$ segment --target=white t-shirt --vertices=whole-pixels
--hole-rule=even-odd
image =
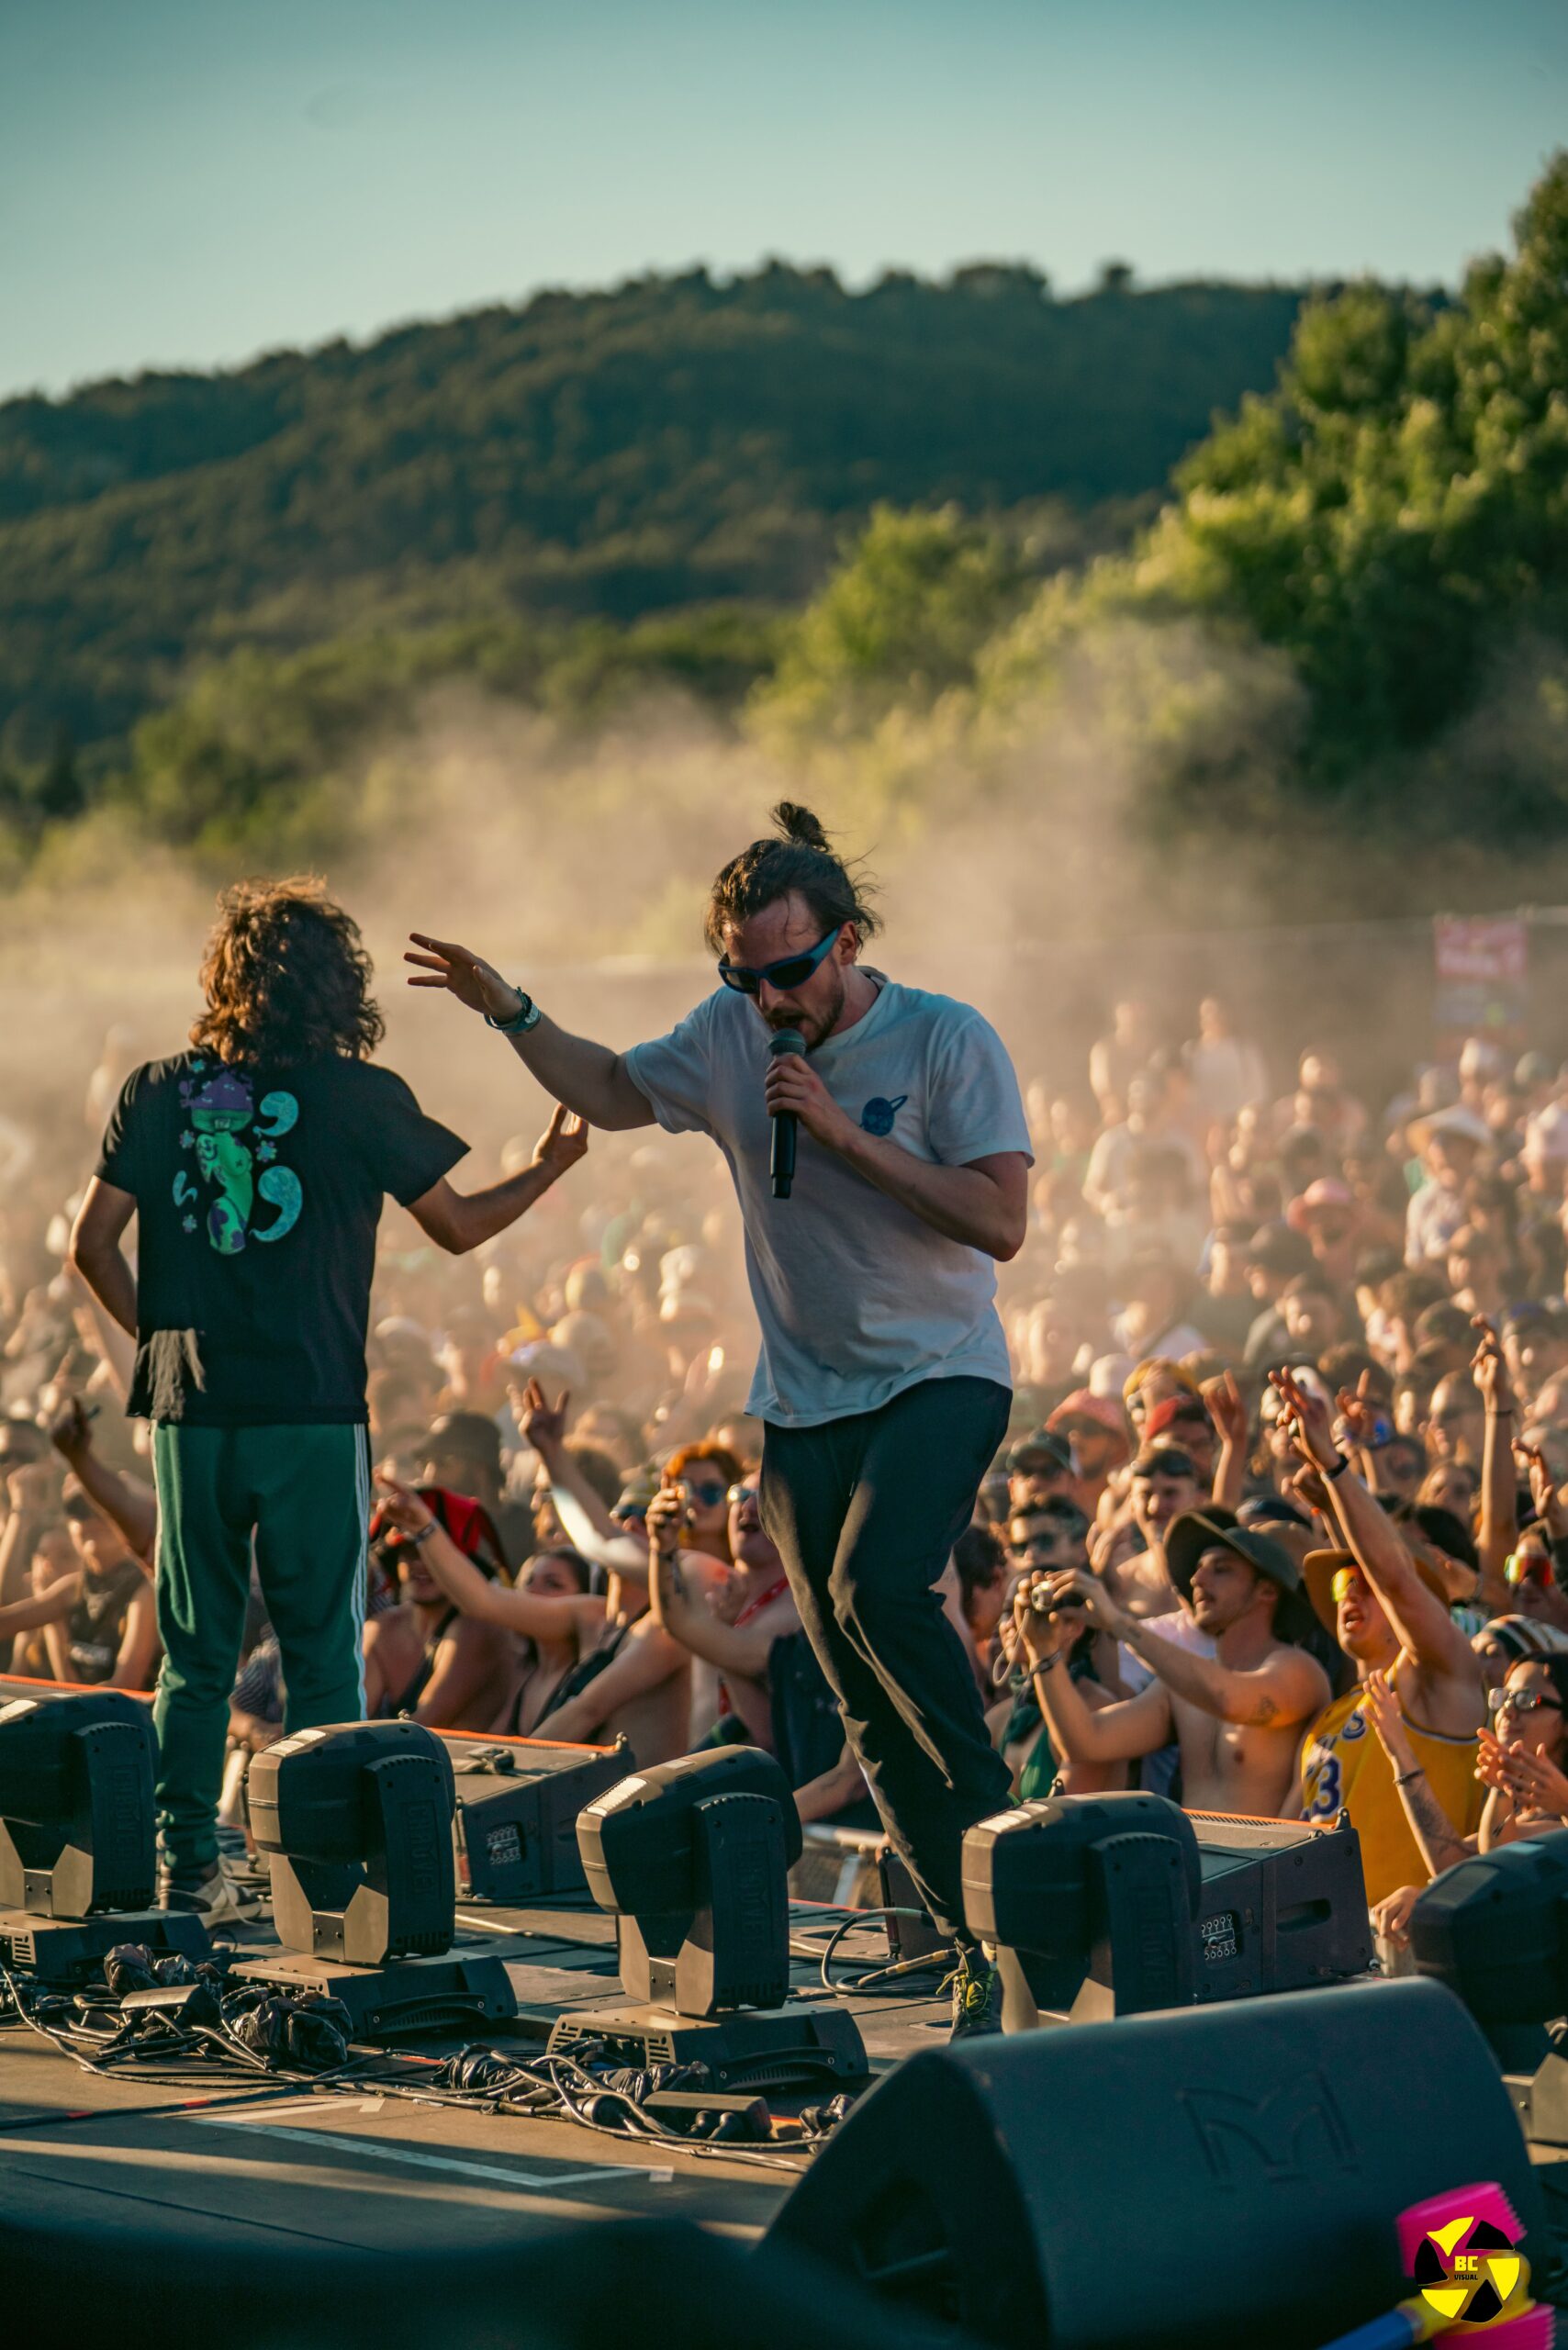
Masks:
[[[776,1424],[805,1427],[874,1409],[930,1377],[974,1376],[1012,1385],[1006,1342],[995,1310],[993,1262],[980,1250],[944,1237],[800,1130],[792,1197],[775,1201],[769,1190],[770,1125],[764,1096],[769,1034],[751,999],[722,986],[666,1036],[631,1048],[623,1063],[667,1132],[702,1131],[717,1141],[729,1164],[743,1214],[748,1281],[761,1329],[761,1348],[746,1411]],[[862,1018],[811,1052],[811,1065],[834,1099],[868,1132],[890,1137],[924,1162],[958,1166],[1005,1151],[1032,1156],[1016,1078],[1000,1038],[977,1011],[953,1000],[882,979],[879,995]]]

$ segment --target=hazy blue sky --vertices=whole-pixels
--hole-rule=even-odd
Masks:
[[[1144,276],[1380,274],[1452,282],[1469,255],[1506,241],[1509,216],[1553,145],[1568,136],[1568,8],[1562,0],[0,0],[0,392],[162,364],[210,364],[522,295],[542,284],[598,284],[649,267],[747,267],[767,253],[833,263],[857,283],[891,263],[932,273],[979,254],[1028,257],[1072,289],[1106,256],[1126,256]]]

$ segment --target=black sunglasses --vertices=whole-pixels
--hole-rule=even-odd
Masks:
[[[837,938],[842,925],[837,925],[806,953],[782,958],[756,968],[731,965],[727,959],[721,959],[717,967],[722,981],[728,987],[755,997],[765,981],[775,989],[786,990],[802,984],[816,970]]]

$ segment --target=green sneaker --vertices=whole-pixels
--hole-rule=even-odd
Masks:
[[[1002,1987],[997,1969],[980,1947],[961,1947],[957,1972],[952,1978],[952,2013],[951,2042],[1000,2033],[1002,2027]]]

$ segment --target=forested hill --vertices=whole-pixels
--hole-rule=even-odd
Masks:
[[[37,758],[63,735],[108,747],[201,656],[249,641],[297,645],[383,612],[419,620],[509,609],[616,619],[728,598],[792,604],[812,591],[842,534],[881,499],[902,506],[941,500],[995,514],[1056,500],[1081,511],[1155,490],[1218,411],[1272,386],[1301,299],[1297,289],[1197,284],[1137,292],[1114,271],[1097,294],[1060,302],[1031,270],[978,264],[940,285],[893,274],[863,294],[846,293],[831,274],[774,267],[721,285],[700,271],[588,295],[558,294],[389,333],[369,345],[274,354],[230,375],[156,375],[0,405],[0,760]]]

